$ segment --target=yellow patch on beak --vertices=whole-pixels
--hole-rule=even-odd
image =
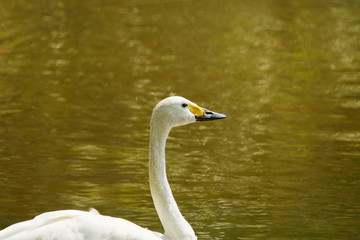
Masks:
[[[203,115],[204,113],[204,112],[200,107],[195,104],[188,104],[188,107],[191,112],[197,117],[199,117]]]

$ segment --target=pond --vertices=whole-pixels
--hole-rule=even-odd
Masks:
[[[0,229],[17,222],[29,219],[43,212],[64,209],[87,210],[94,206],[101,214],[124,218],[155,231],[163,231],[152,201],[148,184],[148,152],[150,115],[156,103],[167,96],[178,95],[187,98],[201,106],[227,115],[228,119],[214,122],[198,123],[173,129],[167,142],[166,154],[168,178],[181,212],[192,226],[199,239],[359,239],[360,232],[360,2],[348,0],[287,1],[283,0],[227,1],[212,0],[186,1],[178,0],[92,1],[27,1],[1,0],[0,8]]]

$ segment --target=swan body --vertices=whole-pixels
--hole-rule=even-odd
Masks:
[[[63,210],[44,213],[34,218],[34,219],[22,222],[12,225],[0,232],[0,239],[3,240],[89,240],[122,239],[129,239],[140,240],[144,239],[155,240],[166,239],[163,235],[141,227],[129,221],[123,219],[100,215],[98,213],[74,210]]]
[[[44,213],[35,217],[34,219],[14,224],[0,231],[0,240],[115,240],[196,240],[197,238],[191,226],[181,214],[173,196],[166,176],[165,155],[165,146],[168,135],[172,127],[180,126],[197,121],[205,121],[226,118],[225,115],[209,111],[182,97],[168,97],[157,104],[153,111],[150,124],[149,161],[149,175],[150,187],[155,207],[165,231],[164,235],[141,227],[129,221],[119,218],[100,215],[94,208],[88,212],[75,210],[63,210]]]

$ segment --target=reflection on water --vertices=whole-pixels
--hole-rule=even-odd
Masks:
[[[0,5],[0,168],[0,228],[50,210],[73,208],[85,210],[93,206],[104,214],[126,218],[152,230],[162,231],[149,192],[147,172],[148,128],[151,111],[157,101],[169,95],[182,95],[205,107],[227,114],[230,118],[220,122],[198,124],[174,129],[168,141],[167,156],[169,179],[181,211],[192,225],[200,239],[357,239],[359,235],[360,213],[360,60],[359,55],[360,4],[355,1],[225,1],[108,1],[44,1],[22,2],[4,0]]]

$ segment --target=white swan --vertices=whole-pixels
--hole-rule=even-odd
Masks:
[[[165,158],[165,142],[172,127],[183,125],[197,121],[203,121],[227,118],[225,115],[217,113],[201,108],[197,105],[186,99],[181,97],[168,97],[157,104],[152,113],[151,122],[149,150],[149,175],[151,192],[155,207],[165,231],[164,235],[141,227],[124,219],[101,215],[94,209],[88,212],[75,210],[64,210],[44,213],[30,220],[11,225],[0,232],[0,240],[114,240],[121,240],[125,239],[134,240],[196,240],[197,238],[191,226],[181,214],[174,199],[166,177]]]

